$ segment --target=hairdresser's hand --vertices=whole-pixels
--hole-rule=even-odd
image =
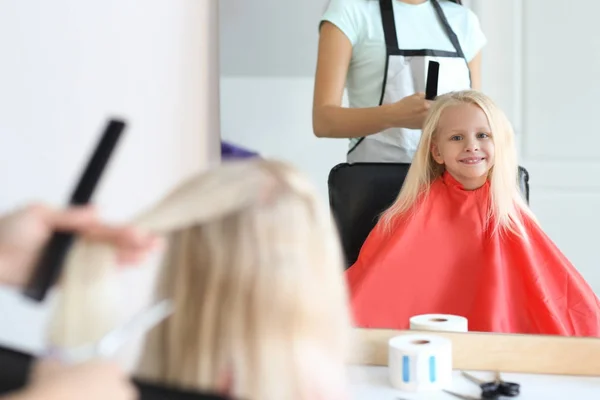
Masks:
[[[120,263],[134,264],[142,261],[145,256],[158,244],[158,239],[126,226],[112,226],[100,221],[92,207],[72,207],[64,210],[54,209],[48,206],[36,204],[28,206],[0,217],[0,283],[19,286],[25,285],[30,275],[37,256],[54,231],[71,231],[92,240],[107,242],[117,247],[118,251],[118,259]]]
[[[138,398],[137,392],[126,374],[116,365],[112,363],[99,361],[90,362],[73,366],[64,366],[54,361],[42,361],[35,365],[28,388],[14,397],[14,400],[104,400],[108,399],[115,400],[133,400]]]
[[[393,115],[394,126],[412,129],[422,129],[425,120],[428,114],[431,105],[431,101],[425,99],[425,93],[416,93],[414,95],[408,96],[393,104],[389,105],[391,111]]]

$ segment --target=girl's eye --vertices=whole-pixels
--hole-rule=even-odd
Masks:
[[[477,137],[480,138],[487,138],[490,136],[486,133],[478,133]]]
[[[462,139],[463,138],[459,135],[455,135],[451,137],[450,140],[453,141],[458,141]]]

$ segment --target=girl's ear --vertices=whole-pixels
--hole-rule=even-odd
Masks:
[[[442,156],[438,146],[434,143],[432,143],[431,146],[431,153],[433,158],[438,164],[443,165],[444,163]]]

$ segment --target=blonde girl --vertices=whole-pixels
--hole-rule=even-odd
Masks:
[[[347,272],[355,321],[360,327],[406,329],[412,316],[426,314],[451,314],[467,317],[469,330],[489,332],[600,336],[600,304],[592,289],[541,228],[521,195],[517,179],[518,167],[513,131],[506,117],[490,98],[480,92],[468,90],[446,94],[436,99],[426,120],[416,155],[397,199],[385,212],[365,242],[356,262]]]

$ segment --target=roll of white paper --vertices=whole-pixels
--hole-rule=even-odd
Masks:
[[[411,392],[436,391],[449,387],[452,382],[452,345],[449,339],[432,335],[401,335],[390,339],[389,344],[388,362],[389,376],[392,386],[400,390]]]
[[[410,330],[433,331],[467,332],[468,332],[468,321],[465,317],[453,315],[441,314],[426,314],[422,315],[418,315],[410,318]]]

